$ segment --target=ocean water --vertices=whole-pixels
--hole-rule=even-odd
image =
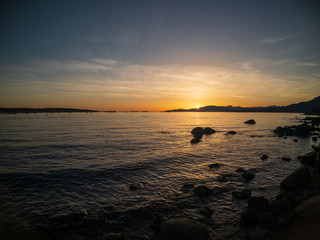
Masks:
[[[247,204],[246,200],[237,200],[232,198],[232,191],[250,187],[253,196],[263,196],[271,200],[278,194],[280,181],[292,171],[300,165],[296,157],[310,151],[313,143],[310,138],[298,138],[298,142],[293,141],[294,137],[282,138],[275,137],[272,131],[278,126],[299,124],[304,115],[299,114],[277,113],[138,113],[73,113],[0,115],[0,239],[98,239],[108,232],[121,232],[126,235],[126,239],[162,239],[150,226],[155,217],[161,216],[167,219],[177,217],[186,217],[196,221],[209,231],[211,239],[239,239],[243,235],[239,224],[240,214]],[[182,191],[181,186],[185,183],[192,183],[196,186],[204,185],[217,190],[212,196],[201,198],[193,195],[193,191]],[[218,132],[204,137],[199,144],[190,144],[192,129],[197,126],[211,127]],[[244,183],[236,171],[239,167],[252,170],[256,175],[254,179]],[[198,211],[203,207],[210,207],[214,212],[212,217],[205,217]],[[222,174],[231,174],[228,182],[219,182],[216,177]],[[222,164],[218,169],[211,169],[207,166],[213,163]],[[255,119],[256,125],[243,124],[247,119]],[[139,184],[142,189],[130,190],[130,184]],[[291,157],[292,161],[286,162],[281,160],[282,157]],[[260,159],[261,154],[266,154],[270,157],[266,160]],[[237,131],[236,135],[225,135],[230,130]]]

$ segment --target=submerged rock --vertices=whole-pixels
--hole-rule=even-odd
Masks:
[[[203,134],[210,135],[208,134],[212,134],[216,132],[215,130],[209,127],[207,127],[203,129]]]
[[[291,161],[291,158],[289,157],[283,157],[282,160],[285,161]]]
[[[252,172],[250,171],[246,171],[242,173],[242,176],[245,181],[247,181],[252,180],[255,176],[256,175]]]
[[[243,189],[245,190],[237,191],[233,191],[232,194],[233,197],[239,199],[247,199],[251,197],[251,190],[249,189]]]
[[[188,191],[194,188],[194,184],[192,183],[187,183],[183,184],[183,186],[181,188],[182,191]]]
[[[238,134],[234,131],[229,131],[225,134],[227,135],[231,134],[229,135],[233,135]]]
[[[266,160],[268,157],[269,156],[265,154],[264,153],[261,157],[262,160]]]
[[[297,169],[285,178],[281,183],[281,188],[288,191],[298,189],[305,186],[310,182],[310,174],[308,168],[304,166],[302,166]]]
[[[256,123],[254,119],[251,119],[246,121],[243,123],[250,124],[255,124]]]
[[[240,167],[240,168],[237,169],[236,172],[246,172],[246,170]]]
[[[129,189],[132,190],[137,190],[141,189],[145,187],[145,183],[141,182],[137,182],[139,183],[134,183],[130,184]]]
[[[161,226],[161,235],[163,240],[207,240],[209,236],[206,230],[205,230],[198,225],[192,221],[187,219],[172,219],[164,222]]]
[[[201,142],[201,140],[197,138],[195,138],[190,141],[191,144],[195,144]]]
[[[207,207],[204,207],[199,210],[199,211],[203,216],[207,217],[211,217],[213,214],[213,210],[211,208]]]
[[[314,136],[312,137],[312,141],[317,142],[318,137]]]
[[[203,197],[208,196],[212,194],[212,189],[211,189],[208,187],[203,185],[201,186],[197,186],[194,190],[194,194],[200,197]]]
[[[226,182],[229,180],[225,177],[227,176],[219,175],[216,177],[216,180],[219,182]]]
[[[210,163],[209,168],[219,168],[221,165],[218,163],[213,163],[215,164],[211,164]]]

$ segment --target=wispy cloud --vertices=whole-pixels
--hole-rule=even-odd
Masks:
[[[33,60],[23,65],[10,67],[0,75],[0,93],[5,95],[8,101],[16,95],[24,94],[36,98],[42,98],[47,97],[63,99],[67,96],[80,102],[101,101],[110,104],[127,101],[122,104],[132,104],[136,101],[143,101],[147,104],[157,100],[159,105],[163,101],[179,101],[190,102],[199,101],[214,105],[218,102],[226,102],[237,105],[260,105],[277,104],[286,98],[290,104],[295,97],[302,96],[307,98],[318,95],[320,91],[320,72],[314,63],[304,63],[288,59],[273,61],[269,59],[254,59],[227,66],[199,66],[173,65],[150,66],[133,64],[106,59],[96,58],[84,61]]]
[[[259,42],[266,44],[274,44],[288,39],[292,37],[293,36],[284,36],[282,37],[274,37],[263,39]]]

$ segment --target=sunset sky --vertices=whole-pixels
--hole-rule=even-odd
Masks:
[[[153,111],[211,105],[256,106],[283,105],[310,100],[320,94],[320,2],[316,0],[192,0],[123,0],[95,1],[91,0],[37,1],[16,1],[6,0],[0,2],[0,107],[69,107],[102,110],[146,110]]]

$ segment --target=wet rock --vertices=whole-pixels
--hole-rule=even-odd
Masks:
[[[239,199],[247,199],[251,197],[251,190],[249,189],[243,189],[245,190],[237,191],[233,191],[232,194],[233,197]]]
[[[172,219],[164,222],[161,226],[161,235],[163,239],[164,240],[207,240],[209,236],[206,230],[205,230],[198,225],[192,221],[187,219]]]
[[[203,134],[204,134],[204,129],[201,127],[198,127],[194,128],[191,132],[193,135],[195,139],[201,139]]]
[[[312,141],[317,142],[317,139],[319,139],[315,136],[313,136],[312,139]]]
[[[225,176],[221,175],[218,175],[216,178],[217,181],[220,182],[227,182],[228,180]]]
[[[298,157],[299,160],[300,158],[301,164],[302,164],[310,166],[315,166],[316,164],[316,160],[317,154],[314,150],[313,152],[310,152]]]
[[[247,208],[241,215],[241,221],[242,225],[247,226],[255,226],[259,221],[259,214],[257,210],[253,208]]]
[[[238,134],[234,131],[229,131],[225,134],[228,135],[233,135]]]
[[[282,160],[285,161],[291,161],[291,158],[289,157],[282,157]]]
[[[195,138],[190,141],[191,144],[195,144],[201,142],[201,140],[197,138]]]
[[[281,188],[288,191],[298,189],[305,186],[310,182],[310,174],[308,168],[304,166],[302,166],[297,169],[285,178],[281,183]]]
[[[134,183],[130,184],[129,189],[133,191],[133,190],[137,190],[141,189],[145,187],[145,183],[141,182],[137,182],[139,183]]]
[[[215,164],[211,164],[210,163],[209,168],[219,168],[220,166],[220,164],[218,163],[213,163]]]
[[[295,211],[300,217],[313,219],[317,219],[318,223],[320,220],[320,196],[319,194],[301,202],[300,203],[295,209]]]
[[[200,214],[201,214],[206,217],[211,217],[213,214],[213,210],[210,208],[208,207],[204,207],[199,210]]]
[[[246,170],[240,167],[240,168],[237,169],[236,172],[246,172]]]
[[[107,240],[125,240],[124,234],[123,236],[121,233],[110,233],[106,235],[104,239]]]
[[[293,139],[293,142],[298,142],[298,139]]]
[[[214,133],[217,132],[213,129],[209,127],[207,127],[203,129],[203,134],[209,135]]]
[[[268,210],[269,206],[269,201],[263,197],[250,197],[248,201],[248,208],[253,208],[257,210],[262,211]]]
[[[156,232],[160,232],[161,231],[161,227],[162,223],[166,220],[161,216],[160,215],[154,218],[151,226],[153,230],[154,229]]]
[[[212,189],[211,189],[208,187],[203,185],[201,186],[197,186],[194,190],[194,194],[200,197],[204,197],[208,196],[212,194]]]
[[[183,186],[181,188],[181,190],[186,191],[188,191],[194,188],[194,184],[192,183],[187,183],[183,184]]]
[[[280,137],[287,136],[295,136],[306,137],[311,135],[312,129],[308,124],[304,123],[300,125],[288,126],[284,127],[280,127],[280,126],[275,129],[274,132],[275,133]]]
[[[245,181],[247,181],[252,180],[255,176],[256,175],[252,172],[250,171],[246,171],[242,173],[242,176]]]
[[[265,154],[264,153],[261,157],[262,160],[266,160],[268,157],[269,156]]]
[[[246,121],[243,123],[250,124],[255,124],[256,123],[255,120],[251,119]]]

